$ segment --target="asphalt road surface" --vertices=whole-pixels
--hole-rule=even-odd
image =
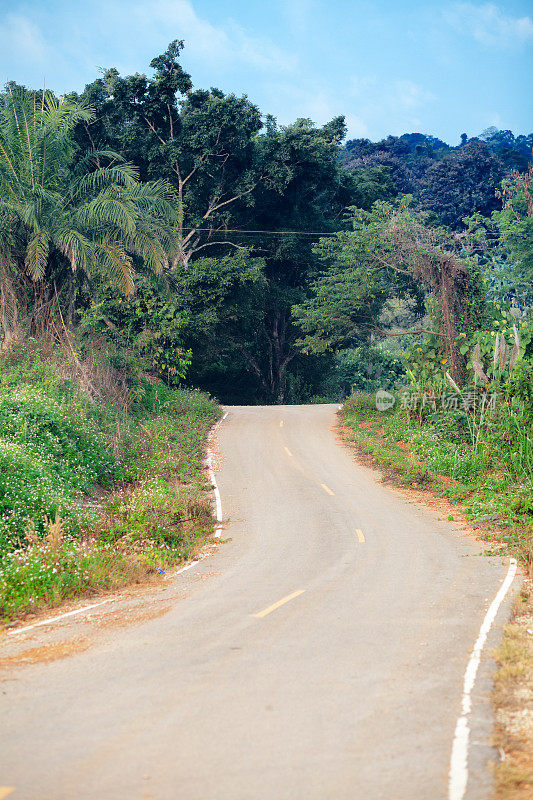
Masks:
[[[226,522],[218,551],[173,579],[164,593],[150,595],[145,618],[138,615],[139,596],[116,606],[124,624],[99,624],[98,610],[0,642],[0,648],[52,648],[70,641],[72,654],[57,660],[7,665],[0,673],[0,796],[16,800],[305,800],[441,800],[448,796],[448,771],[455,724],[460,711],[464,672],[482,620],[508,569],[504,558],[482,556],[483,545],[451,523],[380,484],[376,474],[356,464],[351,452],[334,434],[336,406],[232,407],[218,432],[218,480]],[[490,797],[489,761],[491,664],[488,655],[483,659],[474,691],[467,799]],[[485,654],[495,645],[511,601],[507,596],[491,632]],[[128,601],[137,609],[128,623]],[[112,617],[112,604],[100,608]]]

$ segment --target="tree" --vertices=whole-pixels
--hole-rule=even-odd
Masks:
[[[49,92],[35,93],[11,87],[0,103],[0,302],[4,345],[20,335],[19,310],[27,291],[33,296],[31,322],[44,324],[53,298],[75,273],[111,281],[127,293],[132,292],[134,275],[133,256],[138,256],[148,267],[160,271],[176,247],[169,221],[175,213],[171,189],[164,181],[139,184],[136,170],[111,151],[89,152],[78,159],[76,168],[72,169],[74,147],[71,137],[72,128],[81,120],[90,121],[92,111],[88,106],[68,100],[58,102]]]
[[[365,139],[349,141],[341,153],[341,161],[347,169],[353,170],[356,175],[372,170],[379,170],[387,174],[392,181],[392,187],[395,193],[406,193],[412,190],[410,170],[406,160],[410,148],[405,144],[401,152],[396,152],[394,148],[384,142],[374,144]]]
[[[501,190],[497,193],[503,204],[503,209],[493,212],[492,218],[499,230],[501,245],[511,265],[510,273],[520,281],[533,283],[533,165],[527,172],[521,173],[515,171],[510,178],[503,181]]]
[[[102,78],[86,87],[82,99],[94,105],[97,112],[94,121],[81,123],[77,132],[78,139],[84,146],[113,147],[138,166],[143,179],[166,179],[173,185],[176,191],[178,207],[177,231],[178,251],[176,260],[186,265],[196,253],[209,247],[238,247],[226,234],[233,205],[246,206],[262,173],[255,157],[254,138],[262,126],[260,111],[244,97],[227,96],[217,89],[193,91],[191,78],[178,62],[184,43],[176,40],[171,43],[165,53],[153,59],[150,65],[154,72],[153,77],[138,74],[122,77],[116,69],[107,69]]]
[[[104,338],[115,359],[128,360],[128,372],[148,373],[170,384],[179,383],[187,374],[193,383],[210,381],[211,391],[223,389],[223,385],[212,386],[218,363],[223,363],[226,383],[231,380],[231,362],[236,360],[235,348],[232,342],[233,331],[242,327],[243,321],[253,316],[253,309],[248,308],[254,297],[260,298],[265,286],[262,258],[252,258],[242,250],[216,258],[203,257],[193,260],[186,266],[180,264],[159,276],[145,269],[137,277],[135,294],[119,299],[106,284],[101,285],[93,302],[83,315],[81,327],[93,337]]]
[[[432,212],[440,222],[455,229],[462,229],[462,219],[477,212],[487,216],[497,207],[495,191],[503,176],[503,165],[499,158],[492,153],[484,142],[471,141],[452,154],[446,156],[428,168],[422,181],[419,197],[420,208]]]
[[[254,204],[249,209],[245,227],[268,232],[255,234],[252,239],[256,251],[265,257],[265,276],[267,284],[252,319],[253,330],[245,327],[233,336],[245,363],[259,385],[260,396],[270,402],[283,402],[291,385],[290,373],[293,366],[300,372],[305,372],[304,358],[295,344],[298,334],[291,317],[291,307],[306,296],[310,279],[319,265],[311,247],[320,232],[338,229],[346,205],[354,201],[355,179],[342,170],[338,157],[338,145],[345,133],[344,119],[336,119],[322,127],[316,127],[309,119],[300,119],[290,126],[277,127],[271,119],[265,132],[257,138],[258,159],[268,167],[267,177],[257,185],[254,195]]]
[[[331,240],[322,239],[316,249],[327,268],[313,285],[313,296],[306,302],[294,308],[294,315],[304,335],[299,343],[302,348],[319,352],[349,346],[368,340],[370,334],[386,335],[380,313],[390,297],[411,297],[418,305],[418,311],[422,310],[420,287],[432,297],[434,332],[441,341],[441,353],[449,363],[452,375],[457,382],[464,380],[465,360],[457,346],[458,334],[478,328],[484,311],[479,274],[475,260],[459,257],[455,241],[443,230],[428,227],[420,216],[410,208],[410,198],[404,198],[398,203],[376,202],[370,212],[354,209],[353,214],[353,231],[339,234]]]

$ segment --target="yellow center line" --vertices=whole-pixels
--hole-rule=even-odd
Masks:
[[[0,800],[2,800],[5,798],[15,790],[15,787],[0,786]]]
[[[279,424],[280,427],[283,427],[284,423],[282,419]]]
[[[292,454],[288,447],[285,446],[284,448],[287,454],[291,457],[292,457]]]
[[[356,529],[356,533],[358,540],[360,543],[364,543],[365,541],[365,537],[361,529]]]
[[[322,483],[319,485],[329,494],[333,496],[334,496],[334,492],[326,485]]]
[[[269,614],[283,605],[294,599],[305,592],[307,590],[299,590],[295,592],[278,601],[272,605],[257,613],[253,615],[256,618],[262,618]]]

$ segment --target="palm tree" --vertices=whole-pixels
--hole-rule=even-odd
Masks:
[[[19,316],[24,293],[32,289],[34,299],[57,292],[57,283],[65,273],[65,268],[110,281],[127,294],[134,290],[133,256],[137,256],[150,269],[159,272],[176,253],[177,243],[172,224],[176,219],[176,206],[172,188],[164,180],[140,184],[136,168],[111,151],[90,151],[74,165],[73,127],[81,120],[89,120],[93,113],[88,106],[66,99],[57,101],[50,92],[35,93],[19,87],[10,88],[0,99],[0,323],[3,335],[3,346],[21,335]]]

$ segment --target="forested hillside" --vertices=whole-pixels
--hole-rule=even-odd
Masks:
[[[429,284],[415,274],[399,283],[394,268],[379,276],[380,289],[366,309],[364,323],[349,310],[346,333],[332,346],[308,346],[310,320],[302,311],[313,299],[319,277],[332,262],[330,238],[352,229],[354,208],[369,214],[375,202],[396,203],[409,195],[412,213],[460,256],[476,257],[494,298],[526,305],[530,302],[528,271],[516,271],[497,234],[511,223],[502,211],[502,200],[528,168],[533,137],[493,129],[453,147],[429,135],[411,133],[377,142],[355,140],[342,144],[347,130],[342,116],[321,127],[304,118],[282,127],[245,97],[196,88],[179,61],[183,42],[173,42],[164,54],[154,58],[147,73],[124,76],[112,67],[84,89],[59,101],[49,93],[9,85],[0,100],[3,115],[2,316],[5,342],[49,329],[61,311],[62,325],[76,331],[81,349],[105,342],[106,355],[127,382],[133,372],[173,385],[184,384],[208,390],[225,402],[299,402],[318,396],[341,396],[357,374],[352,348],[382,339],[387,327],[405,327],[427,315],[424,300]],[[27,144],[22,131],[33,111],[56,108],[60,152],[42,153],[42,167],[33,163],[40,141]],[[372,357],[390,364],[390,357],[379,352]],[[21,189],[21,170],[28,187]]]
[[[533,134],[514,136],[512,132],[490,128],[470,140],[462,133],[460,145],[453,147],[430,135],[411,133],[396,137],[390,136],[376,144],[364,139],[348,141],[341,151],[342,162],[348,169],[385,168],[393,179],[395,192],[413,194],[420,208],[433,213],[437,221],[458,230],[464,227],[463,218],[477,212],[488,215],[500,206],[494,192],[503,177],[513,171],[526,171],[531,160],[533,143]]]

